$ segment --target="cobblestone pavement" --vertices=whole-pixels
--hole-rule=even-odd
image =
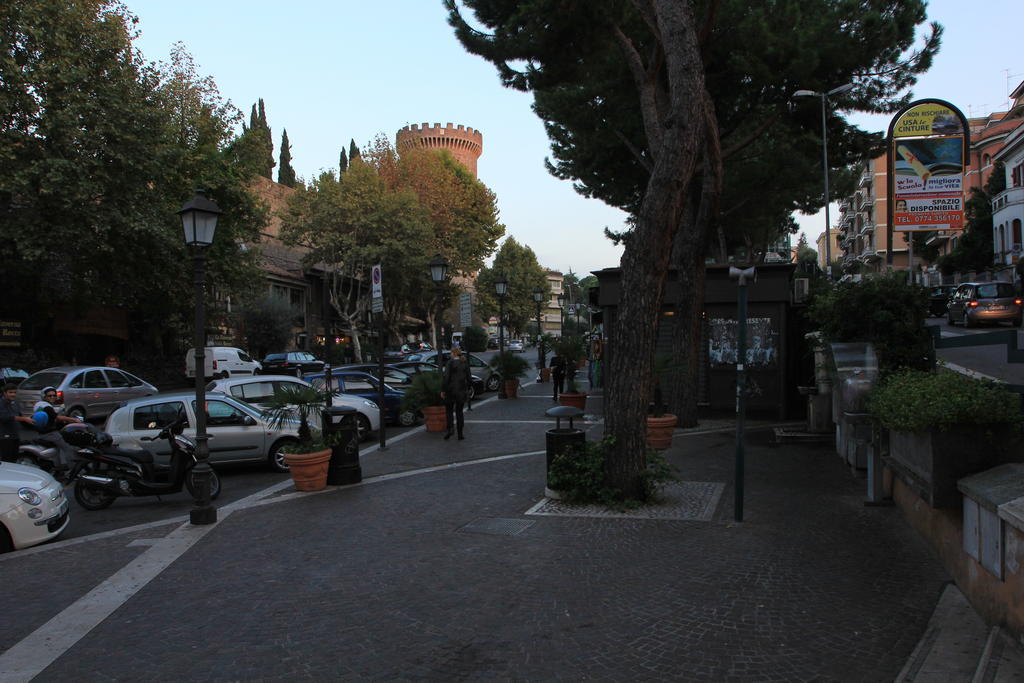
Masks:
[[[684,480],[676,491],[678,515],[591,516],[543,503],[547,385],[525,386],[520,399],[479,403],[468,417],[465,442],[419,431],[390,443],[384,452],[364,452],[364,483],[313,494],[294,494],[289,487],[222,511],[213,528],[157,526],[5,556],[0,561],[4,626],[0,631],[0,680],[207,681],[268,680],[521,680],[882,681],[894,678],[920,638],[948,576],[895,508],[864,507],[864,487],[825,446],[769,446],[770,429],[751,429],[747,439],[744,522],[733,522],[733,433],[707,429],[731,424],[708,420],[701,430],[679,431],[668,454]],[[588,438],[600,436],[600,398],[590,397]]]

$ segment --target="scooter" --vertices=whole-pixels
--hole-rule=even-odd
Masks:
[[[16,464],[37,467],[56,477],[57,465],[60,461],[60,456],[58,448],[47,442],[35,439],[40,435],[36,432],[23,428],[18,433],[16,452],[13,447],[10,454],[2,459],[7,462]]]
[[[154,462],[153,454],[144,449],[131,449],[115,447],[109,434],[99,432],[87,425],[69,425],[62,430],[62,435],[67,442],[79,448],[70,478],[75,482],[74,495],[79,505],[88,510],[100,510],[110,506],[118,496],[161,496],[180,492],[184,486],[195,497],[198,487],[198,478],[194,473],[196,444],[193,440],[181,434],[185,420],[180,418],[163,427],[154,437],[141,437],[141,441],[157,441],[165,438],[171,446],[170,464],[165,466]],[[216,500],[222,490],[217,472],[210,470],[210,498]]]

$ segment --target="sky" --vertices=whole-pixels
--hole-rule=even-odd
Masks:
[[[483,153],[478,163],[478,176],[496,195],[506,234],[534,250],[542,267],[584,275],[597,269],[618,266],[622,250],[604,238],[604,228],[623,229],[625,213],[577,193],[570,182],[553,178],[543,166],[550,149],[543,125],[531,110],[532,96],[503,88],[492,65],[464,50],[448,25],[441,0],[304,0],[286,4],[264,0],[125,0],[124,4],[139,18],[137,46],[148,61],[168,61],[172,44],[183,42],[202,76],[213,76],[221,95],[247,114],[261,97],[274,138],[277,160],[282,129],[288,132],[294,169],[302,179],[313,179],[323,170],[337,169],[340,152],[353,140],[362,148],[380,134],[394,142],[395,131],[408,124],[461,124],[483,132]],[[987,0],[980,5],[959,0],[937,0],[929,4],[928,18],[946,26],[943,46],[932,68],[913,90],[915,97],[935,97],[953,102],[969,117],[1004,110],[1008,93],[1024,79],[1024,54],[1019,50],[1020,0]],[[824,211],[812,216],[795,216],[811,245],[824,230]],[[852,120],[868,130],[885,130],[889,117],[851,115]]]

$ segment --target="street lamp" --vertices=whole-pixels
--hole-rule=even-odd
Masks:
[[[441,371],[443,364],[443,358],[441,332],[442,301],[443,287],[446,278],[448,266],[448,261],[438,253],[429,263],[431,279],[435,283],[437,303],[436,338],[436,360],[439,371]]]
[[[538,287],[533,290],[533,298],[536,304],[538,332],[537,342],[538,350],[538,369],[543,368],[545,363],[544,352],[544,345],[542,339],[543,332],[542,328],[541,311],[541,304],[545,298],[545,291]]]
[[[853,89],[855,84],[848,83],[824,93],[808,90],[797,90],[792,97],[817,97],[821,98],[822,124],[822,139],[824,187],[825,221],[826,229],[825,233],[826,267],[827,278],[831,279],[832,271],[831,248],[831,235],[829,211],[829,176],[827,141],[827,130],[826,119],[827,101],[829,97],[845,93]]]
[[[502,358],[504,353],[504,339],[503,335],[504,321],[504,308],[505,298],[508,288],[508,282],[504,275],[499,275],[494,279],[494,284],[496,293],[499,298],[499,320],[498,324],[499,330],[499,358]],[[502,377],[499,387],[498,398],[503,399],[507,397],[504,389],[506,377]]]
[[[194,525],[207,525],[217,522],[217,511],[211,502],[211,470],[208,459],[209,455],[205,393],[205,353],[206,344],[205,331],[205,248],[212,244],[219,216],[223,213],[215,202],[207,198],[204,191],[197,189],[194,198],[185,204],[178,213],[182,221],[186,245],[193,247],[195,306],[194,335],[195,385],[195,415],[196,465],[191,469],[196,483],[195,506],[190,512],[190,522]]]
[[[564,335],[564,305],[566,300],[566,296],[564,292],[557,294],[557,300],[560,311],[560,335]]]

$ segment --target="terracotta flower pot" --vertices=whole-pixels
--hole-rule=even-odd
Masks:
[[[446,408],[443,406],[427,406],[422,409],[426,427],[426,431],[431,432],[442,432],[446,430]]]
[[[673,432],[678,420],[677,416],[670,414],[666,414],[660,417],[650,416],[646,417],[646,436],[647,444],[652,448],[659,450],[663,450],[671,446],[672,440]]]
[[[285,460],[289,467],[296,489],[302,491],[313,491],[320,490],[326,487],[328,468],[332,453],[330,448],[317,452],[301,454],[285,454]]]
[[[540,369],[540,374],[541,382],[546,382],[550,381],[551,371],[551,367],[545,367]]]
[[[504,383],[505,394],[507,398],[517,398],[518,393],[519,381],[516,379],[512,379],[510,380],[505,380]]]
[[[585,409],[587,394],[583,393],[569,394],[571,393],[561,393],[559,396],[559,404],[565,406],[570,406],[578,408],[582,411],[585,411]]]

